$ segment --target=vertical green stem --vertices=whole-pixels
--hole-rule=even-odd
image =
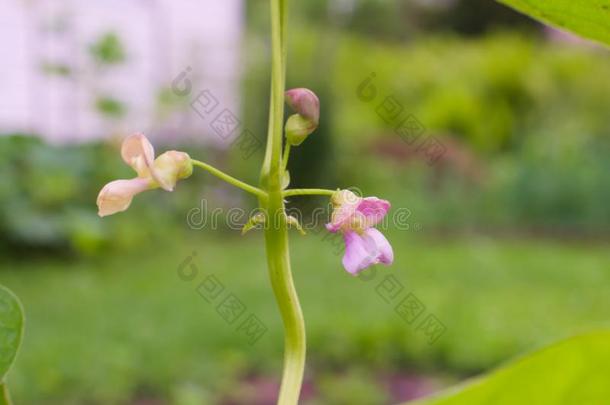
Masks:
[[[267,200],[260,199],[260,203],[267,213],[267,225],[265,231],[266,249],[270,280],[284,325],[285,333],[284,366],[278,405],[297,405],[300,393],[305,365],[305,329],[302,313],[293,281],[290,266],[288,235],[281,185],[282,169],[282,151],[286,55],[286,0],[271,0],[272,46],[272,76],[268,139],[265,157],[261,173],[261,187],[269,193]]]
[[[272,286],[284,324],[285,340],[283,373],[280,392],[278,401],[278,405],[297,405],[302,383],[305,363],[306,343],[304,322],[297,294],[294,285],[291,272],[286,221],[284,215],[273,215],[284,210],[279,192],[270,195],[266,210],[269,216],[265,234],[267,257],[270,278]]]

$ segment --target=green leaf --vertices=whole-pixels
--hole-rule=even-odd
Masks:
[[[17,297],[8,289],[0,285],[0,382],[4,381],[6,375],[14,361],[22,340],[24,324],[24,316],[21,304]]]
[[[546,405],[585,404],[606,404],[610,395],[610,330],[577,336],[552,345],[517,360],[485,376],[468,381],[431,398],[408,403],[411,405],[479,405],[486,404],[503,405],[526,404]]]
[[[610,0],[497,0],[514,8],[519,11],[545,23],[574,33],[587,38],[599,41],[610,46]]]

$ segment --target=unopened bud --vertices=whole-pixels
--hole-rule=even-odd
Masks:
[[[319,98],[311,90],[304,88],[295,88],[297,89],[292,89],[285,92],[286,100],[287,103],[293,110],[304,118],[311,121],[316,128],[319,122],[320,108]]]
[[[286,123],[285,128],[286,137],[289,143],[293,146],[298,146],[316,129],[316,125],[309,120],[298,114],[294,114],[289,117]]]
[[[294,146],[300,145],[318,126],[319,122],[320,109],[318,97],[310,90],[302,88],[288,90],[285,94],[287,103],[297,114],[290,116],[286,124],[286,136],[290,144]]]

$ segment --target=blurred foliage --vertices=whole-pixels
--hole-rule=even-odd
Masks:
[[[4,179],[0,184],[0,203],[4,208],[0,214],[0,254],[10,252],[17,256],[28,256],[34,253],[65,253],[94,255],[116,250],[126,250],[165,240],[165,234],[172,229],[185,229],[187,216],[193,221],[193,229],[212,228],[216,231],[234,231],[247,221],[246,212],[253,207],[255,200],[244,200],[240,192],[201,171],[193,173],[193,180],[180,182],[173,194],[155,189],[137,196],[128,212],[102,219],[97,216],[96,197],[103,185],[115,179],[135,177],[135,172],[120,159],[120,139],[107,142],[76,145],[51,145],[33,137],[22,135],[0,136],[0,171]],[[171,149],[184,150],[194,156],[211,161],[206,155],[219,155],[216,151],[173,144]],[[241,217],[229,212],[229,208],[242,206],[245,211]],[[165,149],[161,142],[155,142],[158,152]],[[228,222],[224,219],[231,214],[234,222]],[[253,175],[248,181],[256,181]],[[221,167],[223,162],[215,162]]]
[[[610,76],[610,58],[604,50],[590,46],[539,41],[517,34],[500,33],[474,40],[465,40],[444,36],[427,38],[407,46],[389,45],[331,31],[300,29],[291,36],[288,83],[292,86],[308,86],[327,97],[321,98],[321,127],[307,140],[311,144],[295,149],[290,164],[294,187],[333,183],[341,187],[358,186],[367,194],[383,195],[399,207],[408,207],[421,225],[432,228],[509,230],[554,232],[560,234],[607,233],[610,228],[610,211],[607,207],[610,179],[607,175],[610,165],[610,116],[605,112],[610,104],[610,81],[598,79]],[[448,149],[440,160],[431,165],[415,143],[408,144],[395,130],[399,121],[411,113],[426,128],[420,140],[437,139]],[[376,99],[367,102],[358,97],[358,87],[373,73]],[[399,119],[385,121],[383,115],[383,104],[390,96],[403,110]],[[249,97],[246,108],[257,103]],[[257,125],[264,126],[261,115]]]
[[[96,101],[95,106],[98,112],[107,118],[118,119],[124,117],[126,112],[126,108],[124,104],[120,101],[111,97],[99,97]]]
[[[68,77],[73,74],[72,69],[69,65],[61,63],[43,62],[40,67],[41,71],[47,74],[62,77]]]
[[[391,42],[410,40],[432,32],[443,32],[467,36],[474,36],[484,34],[499,28],[516,28],[537,36],[539,24],[505,6],[494,1],[482,0],[405,0],[401,1],[385,0],[310,0],[301,2],[295,2],[290,5],[292,18],[312,26],[325,30],[332,26],[341,27],[342,31]],[[261,1],[246,2],[250,25],[254,30],[267,31],[267,10]]]
[[[375,376],[369,372],[357,370],[348,370],[345,374],[339,376],[331,374],[323,375],[319,382],[319,386],[321,401],[315,401],[310,405],[341,405],[345,404],[358,405],[384,404],[390,402],[389,395],[384,391],[382,387],[375,383]]]
[[[605,113],[610,102],[610,82],[598,79],[610,76],[610,58],[596,48],[535,42],[518,35],[499,34],[476,40],[461,40],[450,37],[429,38],[405,47],[382,44],[335,32],[315,32],[300,28],[292,37],[288,85],[312,87],[321,97],[321,126],[305,144],[294,150],[290,163],[292,186],[348,187],[357,185],[366,194],[380,195],[391,200],[396,208],[408,208],[415,224],[429,230],[550,231],[564,236],[607,232],[609,228],[610,168],[610,117]],[[29,138],[1,137],[0,162],[4,179],[0,188],[0,200],[7,208],[0,217],[3,239],[13,246],[46,248],[94,253],[108,246],[135,246],[148,240],[141,235],[154,234],[158,230],[137,225],[154,217],[158,222],[177,225],[205,195],[208,221],[214,207],[251,206],[251,201],[206,175],[195,181],[181,182],[181,193],[138,198],[131,213],[99,221],[95,215],[95,197],[101,186],[112,179],[131,177],[130,169],[121,163],[116,145],[49,146]],[[387,123],[378,113],[381,104],[390,95],[404,108],[403,115],[412,114],[425,126],[424,138],[436,137],[448,148],[446,154],[434,166],[395,132],[395,122]],[[251,58],[245,88],[245,122],[258,139],[264,140],[267,109],[258,99],[268,96],[264,55],[254,37],[251,51],[260,56]],[[237,146],[226,155],[212,150],[196,150],[194,155],[214,162],[235,175],[256,183],[262,148],[246,158]],[[373,83],[378,92],[375,100],[367,103],[357,96],[357,88],[374,71]],[[201,193],[201,179],[214,185]],[[155,215],[158,206],[174,208]],[[109,111],[118,111],[114,103],[109,103]]]
[[[4,208],[0,214],[0,231],[3,249],[11,251],[16,254],[31,254],[36,251],[45,250],[92,254],[119,247],[128,248],[141,244],[162,233],[160,227],[175,223],[175,219],[158,207],[168,203],[161,196],[153,206],[144,203],[130,215],[122,216],[119,221],[112,218],[102,221],[96,215],[95,199],[101,186],[113,179],[134,177],[120,159],[116,146],[95,144],[67,146],[53,146],[31,137],[15,135],[0,137],[0,171],[4,180],[0,183],[0,202]],[[139,226],[144,220],[151,226],[145,230]],[[135,200],[134,205],[141,205]]]
[[[173,113],[177,111],[183,111],[187,109],[189,105],[188,98],[179,95],[170,87],[163,87],[157,90],[155,102],[155,116],[161,121],[165,120]]]
[[[100,64],[113,65],[123,62],[126,58],[124,47],[117,33],[109,32],[100,37],[97,41],[90,46],[89,50],[94,59]]]

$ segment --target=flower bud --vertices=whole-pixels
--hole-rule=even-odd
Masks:
[[[297,146],[301,144],[316,128],[311,121],[306,119],[298,114],[294,114],[288,118],[285,126],[285,130],[287,141],[293,146]]]
[[[297,114],[290,116],[286,124],[286,136],[290,144],[294,146],[300,145],[306,138],[310,134],[318,127],[319,121],[319,99],[312,91],[304,88],[290,89],[285,94],[287,103]]]
[[[303,88],[295,88],[297,89],[292,89],[285,92],[286,100],[287,103],[293,110],[304,118],[310,121],[315,129],[318,125],[319,121],[320,107],[319,99],[311,90]]]

